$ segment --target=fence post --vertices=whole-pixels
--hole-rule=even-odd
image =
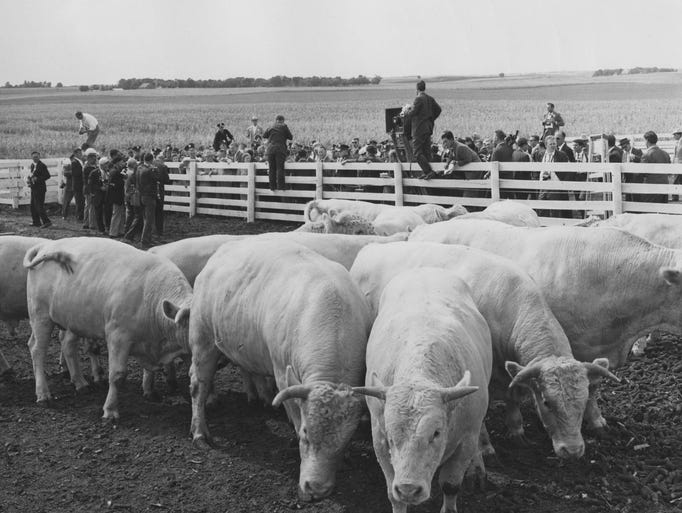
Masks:
[[[394,202],[396,206],[403,206],[404,202],[403,193],[403,171],[401,162],[394,162],[394,188],[395,198]]]
[[[323,169],[323,162],[317,162],[315,170],[315,199],[319,200],[323,198],[323,184],[324,186],[323,180],[324,176]]]
[[[622,190],[622,164],[611,164],[612,186],[613,215],[617,215],[623,213]]]
[[[197,163],[195,160],[191,160],[187,169],[187,172],[189,176],[189,218],[196,216],[196,210],[197,196],[196,187]]]
[[[491,196],[492,202],[500,201],[500,189],[499,166],[499,161],[493,161],[489,163],[491,164],[490,178]]]
[[[256,182],[255,163],[247,163],[247,208],[246,212],[247,216],[247,223],[255,222],[256,198]]]

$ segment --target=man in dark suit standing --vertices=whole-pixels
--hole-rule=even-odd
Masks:
[[[433,98],[425,93],[425,82],[421,80],[416,84],[417,93],[411,109],[406,113],[406,117],[411,125],[412,143],[414,157],[422,170],[422,174],[419,178],[428,180],[436,176],[430,165],[431,155],[432,135],[435,121],[441,113],[441,108]]]
[[[495,130],[494,143],[495,147],[489,161],[506,162],[512,162],[513,149],[511,145],[507,144],[505,131],[500,130]],[[500,191],[500,197],[503,199],[514,199],[515,195],[513,191],[504,189]],[[504,171],[499,174],[500,179],[514,179],[514,172]]]
[[[642,157],[642,163],[670,164],[671,162],[669,154],[657,146],[658,138],[656,133],[652,131],[648,131],[643,135],[646,142],[647,149]],[[643,195],[637,195],[635,201],[658,203],[668,203],[668,194],[662,194],[648,193]],[[662,174],[644,173],[644,183],[649,184],[669,184],[668,178],[668,174]]]
[[[83,176],[83,169],[84,165],[83,160],[83,156],[81,148],[75,148],[70,158],[71,162],[73,188],[73,192],[76,204],[76,215],[78,221],[82,221],[84,217],[84,202],[83,187],[84,183]]]
[[[31,226],[47,228],[52,224],[46,214],[45,209],[46,182],[51,176],[45,164],[41,161],[39,152],[35,151],[32,154],[33,162],[30,167],[30,174],[28,178],[28,184],[31,190],[31,201],[30,205],[33,222]]]

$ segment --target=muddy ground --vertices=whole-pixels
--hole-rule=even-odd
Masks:
[[[161,402],[147,402],[141,396],[141,370],[132,360],[126,389],[120,400],[121,421],[115,426],[102,426],[99,420],[107,389],[101,387],[76,397],[71,384],[59,374],[57,341],[51,347],[49,373],[51,391],[58,397],[47,409],[36,405],[31,362],[26,345],[31,328],[24,320],[16,337],[10,336],[4,325],[0,329],[0,346],[16,372],[12,381],[0,382],[0,512],[82,512],[105,511],[154,512],[284,512],[302,510],[312,513],[390,512],[384,481],[367,435],[352,442],[347,452],[334,495],[313,505],[299,502],[296,492],[299,459],[296,438],[282,411],[248,406],[236,372],[229,368],[220,372],[218,402],[208,413],[210,427],[218,446],[207,452],[193,448],[189,437],[190,409],[186,368],[181,368],[180,395],[165,395],[165,382],[157,377],[157,387],[164,397]],[[460,501],[460,512],[682,512],[682,341],[666,336],[616,372],[623,383],[603,386],[601,405],[609,426],[605,436],[598,439],[586,432],[586,456],[577,462],[563,462],[554,457],[550,442],[529,406],[524,409],[527,433],[534,445],[517,448],[504,434],[501,405],[493,405],[488,416],[489,429],[499,460],[488,467],[489,483],[484,491],[466,489]],[[164,243],[190,236],[215,233],[250,233],[291,230],[292,224],[259,222],[251,224],[238,220],[169,214]],[[50,213],[54,226],[46,230],[32,228],[27,206],[15,211],[0,206],[0,231],[56,238],[84,235],[79,222],[61,220],[54,205]],[[439,511],[441,499],[435,486],[431,500],[410,510],[419,513]]]

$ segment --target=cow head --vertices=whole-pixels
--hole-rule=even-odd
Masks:
[[[570,357],[552,357],[536,359],[524,367],[515,362],[507,361],[504,366],[512,378],[510,388],[512,392],[518,387],[530,390],[534,398],[538,414],[552,441],[555,453],[562,458],[580,458],[584,453],[584,443],[581,433],[581,425],[589,394],[589,386],[598,384],[604,377],[618,381],[617,377],[608,371],[608,360],[604,358],[597,358],[592,363],[580,362]]]
[[[343,451],[349,442],[358,425],[362,409],[361,401],[355,397],[349,385],[326,382],[317,382],[303,385],[294,374],[291,366],[287,366],[286,375],[287,387],[279,392],[273,401],[273,406],[278,406],[287,400],[297,400],[300,411],[300,423],[298,427],[299,449],[301,460],[299,480],[299,495],[302,500],[310,501],[323,498],[329,495],[334,488],[337,463],[343,455]]]
[[[383,386],[376,374],[372,375],[372,387],[354,387],[355,392],[373,397],[384,402],[383,416],[384,422],[384,438],[381,442],[387,444],[394,475],[392,486],[388,493],[397,501],[409,504],[418,504],[429,498],[432,479],[445,453],[450,429],[449,420],[453,402],[477,390],[479,387],[469,386],[471,374],[466,370],[464,377],[452,388],[433,388],[398,384],[388,387]]]
[[[351,212],[342,212],[338,213],[334,210],[330,210],[329,213],[323,213],[322,218],[326,228],[326,233],[336,233],[356,235],[375,235],[375,230],[371,221],[364,217]]]

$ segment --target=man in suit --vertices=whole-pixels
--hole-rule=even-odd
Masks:
[[[40,153],[35,151],[31,154],[33,162],[30,167],[30,174],[28,178],[28,184],[31,190],[30,205],[31,213],[33,221],[32,226],[46,228],[50,227],[52,224],[46,214],[45,209],[46,182],[51,176],[46,166],[40,159]]]
[[[441,108],[436,101],[432,97],[425,93],[425,82],[421,79],[416,85],[417,93],[411,109],[409,109],[405,116],[411,125],[412,144],[414,157],[422,170],[422,174],[419,178],[428,179],[434,178],[435,174],[430,166],[431,152],[431,138],[433,131],[435,121],[441,113]]]
[[[656,133],[652,131],[648,131],[643,135],[646,142],[647,149],[642,158],[642,163],[670,164],[671,163],[669,154],[657,146],[658,138]],[[668,178],[668,174],[662,174],[644,173],[644,183],[649,184],[669,184]],[[658,203],[668,203],[668,194],[655,194],[649,193],[642,195],[638,195],[638,201]]]
[[[71,162],[73,190],[76,206],[76,215],[78,221],[83,221],[84,215],[83,174],[83,169],[84,165],[83,160],[83,156],[81,148],[75,148],[70,158]]]
[[[542,159],[542,163],[552,163],[569,162],[567,155],[559,149],[555,136],[549,135],[544,139],[546,150]],[[568,199],[568,195],[566,191],[540,190],[538,200],[559,201],[564,201]],[[540,172],[540,181],[560,181],[566,179],[560,175],[566,174],[549,170]],[[571,218],[571,211],[561,210],[540,210],[538,215],[546,217],[556,217]]]
[[[519,137],[516,141],[515,148],[513,151],[511,159],[512,162],[531,162],[530,151],[528,140],[524,137]],[[537,199],[537,192],[533,190],[517,190],[514,195],[516,199],[524,200],[527,199]],[[532,173],[528,171],[518,171],[514,173],[513,178],[519,180],[532,180]]]
[[[551,135],[555,134],[557,130],[565,125],[564,121],[559,113],[554,110],[555,107],[553,103],[549,102],[546,105],[547,111],[544,115],[542,121],[543,131],[542,138],[543,142],[547,135]]]
[[[608,145],[607,154],[608,162],[615,163],[621,163],[623,160],[623,150],[616,145],[616,140],[615,135],[611,134],[606,136],[607,144]]]
[[[494,149],[490,158],[490,161],[506,162],[512,162],[513,149],[512,146],[506,143],[506,135],[504,131],[500,130],[496,130],[494,136]],[[515,195],[513,191],[509,190],[502,190],[499,196],[503,199],[514,199]],[[514,177],[512,172],[500,172],[500,179],[513,179]]]

